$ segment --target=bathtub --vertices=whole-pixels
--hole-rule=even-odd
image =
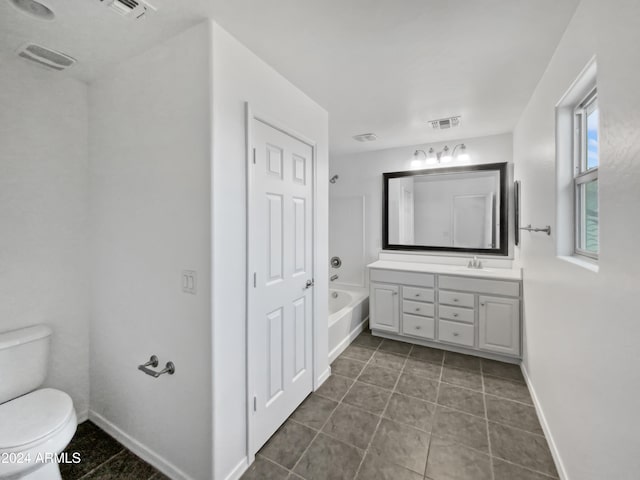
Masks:
[[[364,288],[342,286],[329,289],[329,361],[330,363],[341,354],[366,326],[369,316],[368,290]]]

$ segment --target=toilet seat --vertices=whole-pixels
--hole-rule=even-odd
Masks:
[[[49,388],[45,388],[27,394],[0,405],[0,423],[3,427],[0,431],[0,453],[23,451],[30,449],[39,444],[46,441],[68,425],[70,419],[75,416],[72,399],[64,392]]]
[[[77,427],[77,419],[71,398],[64,392],[49,388],[35,391],[7,402],[0,404],[0,425],[9,427],[0,429],[0,454],[7,458],[9,462],[0,462],[0,480],[62,480],[57,462],[46,456],[61,454],[73,437]]]

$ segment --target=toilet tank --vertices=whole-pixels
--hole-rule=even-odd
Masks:
[[[8,401],[30,392],[41,386],[45,379],[47,371],[50,338],[52,331],[48,326],[38,325],[7,332],[0,333],[0,404]]]

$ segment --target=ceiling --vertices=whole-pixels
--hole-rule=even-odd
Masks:
[[[212,18],[326,109],[330,116],[330,146],[333,154],[347,153],[502,133],[512,131],[557,45],[579,1],[573,0],[348,0],[149,0],[159,10],[147,18],[136,22],[121,18],[98,0],[40,0],[56,12],[58,18],[51,22],[32,19],[12,7],[7,0],[0,0],[0,65],[15,58],[14,50],[27,41],[32,41],[66,53],[79,60],[66,74],[88,82],[119,62],[134,55],[206,18]],[[453,115],[462,115],[460,128],[441,131],[432,130],[427,121]],[[352,139],[354,134],[376,132],[378,141],[360,144]]]

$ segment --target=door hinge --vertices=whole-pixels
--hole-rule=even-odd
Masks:
[[[257,286],[257,275],[255,271],[253,274],[253,285],[255,289]]]
[[[253,407],[255,413],[257,410],[257,396],[254,396],[253,403]]]
[[[256,164],[256,148],[253,148],[253,164]]]

